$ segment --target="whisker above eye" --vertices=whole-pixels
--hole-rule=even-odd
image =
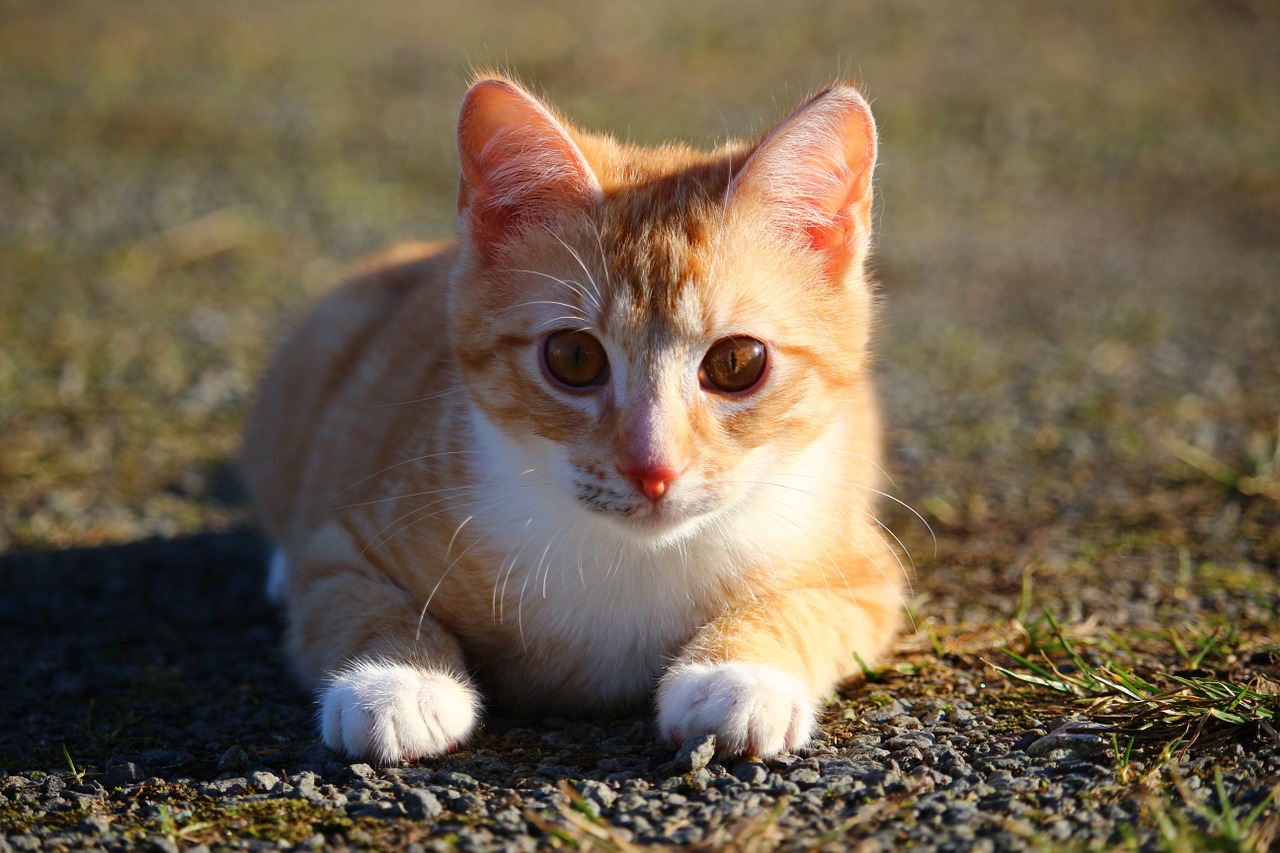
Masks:
[[[558,234],[551,232],[553,237],[568,251],[583,271],[594,292],[599,296],[599,288],[591,272],[578,252],[571,246]]]
[[[558,329],[564,331],[573,331],[590,333],[594,332],[594,328],[588,324],[583,324],[582,318],[574,317],[564,316],[550,319],[539,324],[537,328],[539,332],[549,329]],[[559,325],[563,323],[567,323],[576,324],[567,327]]]
[[[597,311],[603,310],[596,289],[589,290],[577,281],[562,278],[540,270],[517,268],[503,269],[499,272],[528,274],[548,279],[566,287],[590,302]]]
[[[581,317],[580,308],[572,304],[557,300],[530,300],[523,302],[511,305],[503,309],[499,313],[506,313],[521,308],[542,305],[548,305],[560,307],[572,312],[577,316]]]

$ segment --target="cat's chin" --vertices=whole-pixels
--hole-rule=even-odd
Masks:
[[[666,503],[652,504],[647,502],[626,513],[595,513],[607,520],[609,526],[637,544],[654,549],[661,549],[675,544],[692,536],[703,526],[708,514]]]

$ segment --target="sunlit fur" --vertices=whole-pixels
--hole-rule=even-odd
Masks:
[[[485,700],[506,710],[605,713],[644,706],[657,692],[662,734],[678,741],[706,728],[720,736],[722,751],[769,753],[802,744],[820,698],[879,658],[900,622],[904,570],[873,513],[880,484],[878,419],[867,362],[874,301],[863,272],[869,241],[875,132],[865,102],[852,88],[835,87],[817,95],[759,143],[731,142],[709,153],[677,145],[646,149],[575,129],[510,81],[486,76],[467,95],[459,135],[463,177],[458,241],[397,247],[329,297],[290,339],[269,371],[248,429],[242,467],[263,523],[288,559],[273,572],[288,611],[288,647],[303,677],[318,689],[373,662],[472,679]],[[559,387],[539,363],[544,335],[560,329],[586,329],[604,344],[611,372],[604,386],[583,392]],[[767,343],[769,367],[760,389],[739,397],[701,388],[699,363],[715,341],[742,334]],[[778,740],[744,719],[717,721],[711,689],[760,692],[763,716],[781,715]],[[665,465],[681,471],[656,503],[619,471],[630,464]],[[388,761],[453,747],[366,746],[326,737],[332,747]],[[796,694],[771,711],[770,696]]]

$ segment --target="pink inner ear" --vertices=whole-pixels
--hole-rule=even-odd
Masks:
[[[465,97],[459,121],[458,138],[462,170],[458,204],[472,240],[482,247],[508,239],[518,229],[550,218],[568,206],[585,204],[599,192],[599,183],[565,129],[540,102],[507,80],[491,79],[477,82]]]
[[[875,125],[865,100],[852,88],[838,87],[817,95],[781,123],[759,146],[733,184],[732,197],[747,195],[763,199],[783,231],[803,236],[808,246],[825,254],[824,265],[829,276],[838,277],[870,236],[871,179],[876,155]]]

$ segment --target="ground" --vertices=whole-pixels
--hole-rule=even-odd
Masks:
[[[1280,13],[1265,1],[982,5],[909,2],[520,3],[484,0],[460,6],[375,0],[364,3],[7,4],[0,12],[0,607],[6,687],[0,703],[0,847],[247,844],[254,839],[325,846],[524,843],[540,846],[922,844],[965,849],[952,808],[971,808],[978,839],[999,847],[1264,848],[1280,830],[1280,128]],[[826,80],[852,79],[870,96],[881,129],[876,270],[885,309],[877,346],[894,486],[884,516],[914,562],[913,625],[887,667],[835,697],[815,752],[759,769],[664,753],[643,722],[490,721],[482,740],[442,764],[380,771],[335,762],[315,746],[309,698],[292,686],[277,649],[279,626],[260,594],[262,551],[229,466],[255,381],[282,332],[360,256],[394,240],[451,233],[457,168],[451,133],[469,69],[489,65],[515,72],[584,124],[650,143],[674,137],[701,144],[761,130]],[[637,816],[660,791],[704,810],[680,826]],[[322,793],[308,799],[299,773],[320,780]]]

